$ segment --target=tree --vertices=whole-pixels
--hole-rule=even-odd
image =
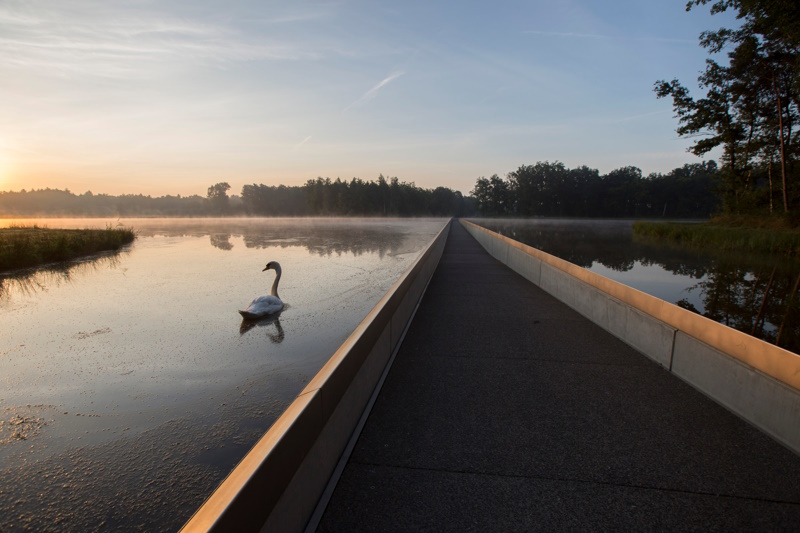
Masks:
[[[677,129],[678,135],[697,138],[688,151],[701,157],[720,145],[723,149],[723,160],[725,167],[722,176],[725,181],[725,202],[733,210],[738,210],[740,196],[747,188],[743,178],[743,169],[747,167],[748,161],[742,162],[738,155],[749,152],[741,147],[745,136],[741,123],[735,119],[734,98],[730,87],[731,83],[728,69],[711,60],[706,60],[706,71],[699,77],[700,86],[708,89],[706,97],[696,100],[689,96],[689,92],[676,78],[670,82],[660,81],[656,83],[655,90],[658,98],[672,96],[673,106],[680,125]]]
[[[642,214],[640,207],[642,203],[643,182],[641,170],[637,167],[627,166],[612,171],[603,177],[603,188],[604,196],[603,201],[606,211],[604,216],[621,217],[632,217]]]
[[[221,182],[209,187],[207,193],[207,198],[212,210],[220,214],[228,213],[229,208],[229,199],[227,192],[232,187],[226,182]]]
[[[488,179],[482,176],[477,178],[475,186],[471,192],[472,197],[474,197],[476,202],[476,208],[480,214],[488,214],[490,191],[490,183]]]
[[[686,11],[698,6],[710,4],[712,14],[734,9],[741,24],[738,29],[723,28],[701,33],[700,44],[713,55],[728,49],[728,65],[722,65],[711,59],[707,60],[706,69],[699,78],[700,86],[708,91],[705,98],[695,100],[677,80],[656,82],[655,91],[658,97],[670,96],[680,125],[677,130],[679,135],[699,138],[689,150],[700,156],[720,145],[723,149],[723,166],[719,174],[723,179],[723,207],[730,211],[763,210],[767,202],[771,209],[773,198],[772,168],[777,159],[781,180],[781,197],[784,213],[792,212],[798,199],[800,144],[794,131],[800,120],[800,4],[795,0],[690,0]],[[769,183],[769,194],[761,192]]]
[[[552,163],[546,162],[538,162],[534,165],[523,165],[507,175],[509,187],[514,196],[513,209],[518,213],[522,215],[551,216],[563,216],[568,208],[568,197],[573,196],[568,183],[569,179],[568,172],[564,164],[557,161]]]
[[[585,165],[569,170],[568,183],[572,190],[570,199],[566,205],[565,215],[570,216],[600,216],[600,207],[597,201],[602,185],[602,183],[598,169],[592,169]]]
[[[644,182],[644,188],[642,214],[659,217],[700,218],[710,217],[718,208],[718,201],[715,192],[715,176],[718,168],[713,160],[701,163],[687,164],[680,168],[675,169],[666,174],[652,173]]]
[[[431,192],[430,211],[434,216],[449,216],[447,215],[460,216],[462,210],[461,201],[462,201],[461,194],[445,187],[438,187]]]

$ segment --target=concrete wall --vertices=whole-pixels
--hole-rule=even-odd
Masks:
[[[255,445],[188,522],[182,531],[297,531],[303,529],[311,516],[361,416],[378,381],[439,262],[449,229],[449,222],[425,251],[372,310],[269,430]]]
[[[462,220],[462,224],[491,255],[544,290],[565,303],[730,410],[752,423],[794,451],[800,454],[800,356],[594,273],[541,251]]]

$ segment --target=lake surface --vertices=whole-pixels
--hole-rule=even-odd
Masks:
[[[119,224],[135,228],[139,238],[124,251],[0,280],[0,529],[64,530],[141,529],[149,531],[178,529],[266,430],[439,231],[445,219],[394,220],[296,219],[47,219],[35,222],[51,227],[102,227]],[[279,317],[254,324],[244,323],[236,310],[245,308],[253,297],[268,293],[275,274],[261,269],[272,259],[284,268],[279,290],[286,307]],[[0,226],[34,222],[0,220]]]
[[[689,248],[661,241],[653,241],[633,236],[633,221],[536,219],[528,220],[472,219],[475,223],[639,290],[698,313],[724,324],[800,354],[800,311],[798,304],[798,286],[800,282],[800,261],[781,257],[718,252],[711,248]]]

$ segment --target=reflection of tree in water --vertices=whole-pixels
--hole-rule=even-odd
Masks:
[[[277,247],[284,248],[296,246],[302,246],[310,253],[324,257],[334,255],[351,254],[355,256],[360,256],[365,253],[377,253],[382,260],[387,253],[392,254],[398,252],[406,237],[400,232],[388,232],[382,227],[374,227],[354,225],[344,227],[339,226],[329,227],[316,227],[310,232],[299,231],[292,234],[291,240],[270,232],[252,232],[244,233],[243,237],[246,247],[253,248]]]
[[[137,227],[137,233],[144,237],[157,235],[202,237],[208,235],[212,246],[227,251],[233,248],[230,238],[241,236],[247,248],[281,247],[304,247],[308,252],[322,257],[335,255],[350,254],[357,256],[367,253],[377,253],[381,259],[387,254],[401,253],[409,227],[401,228],[389,222],[370,220],[330,219],[272,219],[260,220],[238,219],[191,219],[185,220],[149,221],[141,227]]]
[[[0,274],[0,298],[10,298],[14,293],[29,295],[47,291],[49,287],[57,287],[63,284],[70,284],[76,275],[84,275],[102,269],[115,269],[120,263],[120,259],[123,254],[127,254],[131,251],[127,249],[114,252],[110,252],[84,259],[48,265],[43,267],[18,271],[8,274]]]
[[[223,234],[213,233],[209,235],[211,245],[216,248],[227,251],[231,250],[233,248],[233,244],[230,242],[231,234]]]
[[[630,222],[554,221],[518,221],[482,220],[480,224],[492,230],[586,268],[598,263],[608,268],[623,272],[631,270],[637,262],[646,266],[658,266],[672,273],[700,280],[686,290],[698,293],[704,309],[700,310],[685,298],[673,303],[712,319],[800,354],[800,304],[798,296],[800,266],[797,262],[778,257],[758,257],[716,252],[709,250],[700,251],[672,244],[658,243],[633,237]]]
[[[624,221],[538,221],[534,223],[510,220],[512,221],[480,221],[485,227],[585,268],[589,268],[598,263],[610,269],[622,272],[631,270],[637,261],[645,265],[656,264],[674,272],[699,278],[705,274],[705,268],[697,259],[696,254],[678,247],[655,246],[647,242],[634,240],[631,223]]]
[[[726,261],[719,262],[708,270],[706,279],[689,288],[690,291],[698,290],[704,305],[702,315],[800,354],[800,316],[798,312],[797,292],[800,281],[797,270],[783,266],[755,269],[744,267]],[[695,312],[700,312],[684,299],[676,304]]]

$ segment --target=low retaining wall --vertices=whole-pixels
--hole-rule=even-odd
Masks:
[[[794,451],[800,454],[800,356],[654,297],[464,220],[462,224],[490,254],[530,281],[588,318],[730,410],[753,424]]]
[[[431,244],[379,302],[268,431],[255,445],[186,524],[181,531],[299,531],[306,526],[384,369],[401,337],[441,257],[450,225],[449,221]]]

